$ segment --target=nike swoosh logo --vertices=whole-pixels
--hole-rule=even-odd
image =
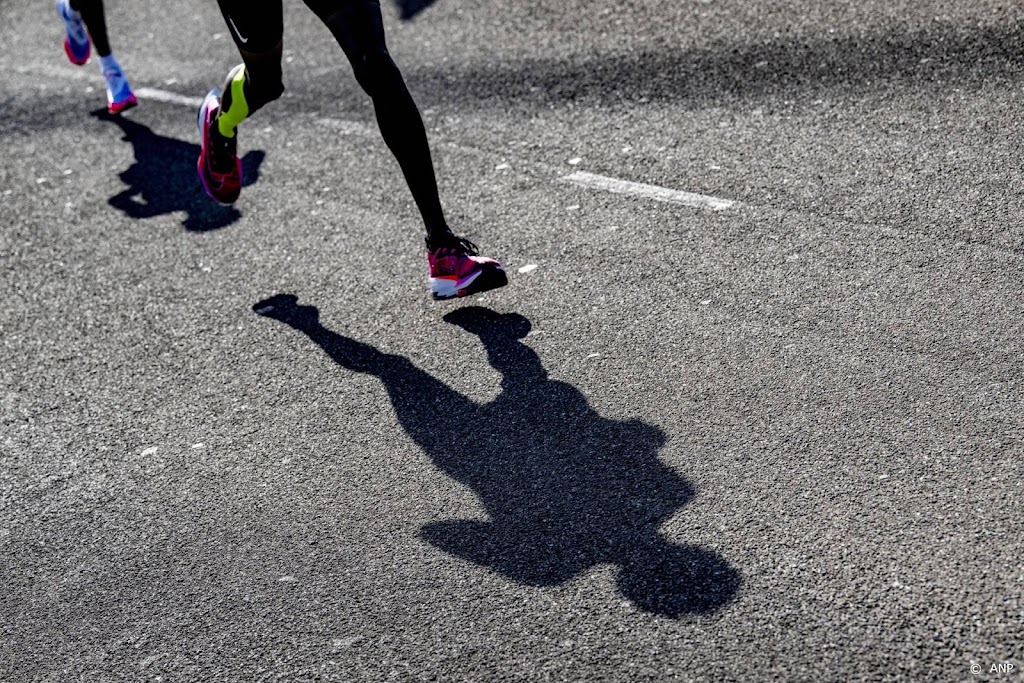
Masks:
[[[243,37],[232,19],[229,15],[228,20],[235,34],[240,42],[244,44],[248,42],[248,37]]]

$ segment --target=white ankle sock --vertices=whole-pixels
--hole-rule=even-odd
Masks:
[[[105,73],[109,71],[120,71],[120,67],[118,62],[112,52],[109,55],[100,57],[100,65],[101,71]]]

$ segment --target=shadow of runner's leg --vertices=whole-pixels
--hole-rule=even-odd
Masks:
[[[199,232],[219,229],[235,223],[242,215],[236,208],[212,204],[205,199],[194,171],[195,158],[199,153],[199,146],[193,143],[157,134],[149,127],[127,117],[109,114],[105,108],[91,112],[92,117],[117,125],[123,133],[123,140],[132,144],[135,161],[129,168],[119,174],[120,179],[129,187],[108,199],[108,204],[132,218],[146,219],[181,211],[188,213],[182,224],[187,230]],[[243,185],[254,184],[259,178],[260,168],[266,155],[263,150],[252,150],[245,155]]]
[[[374,375],[382,381],[403,428],[432,458],[444,457],[441,454],[462,449],[470,432],[463,426],[479,406],[401,356],[382,353],[374,347],[329,330],[319,323],[319,310],[314,306],[298,305],[295,295],[277,295],[254,305],[253,310],[259,315],[278,320],[305,334],[339,365],[352,371]]]
[[[399,18],[405,22],[414,18],[423,11],[435,3],[436,0],[395,0],[397,6],[399,10]]]

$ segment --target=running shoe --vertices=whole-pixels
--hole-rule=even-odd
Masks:
[[[225,138],[215,131],[215,118],[219,109],[221,91],[216,88],[208,93],[201,104],[198,114],[198,124],[201,141],[201,151],[197,164],[198,174],[204,189],[211,198],[223,205],[234,204],[240,193],[242,177],[242,164],[237,155],[237,137]]]
[[[429,280],[431,292],[434,299],[447,299],[466,296],[505,286],[507,282],[507,277],[501,264],[494,259],[479,256],[477,247],[471,242],[463,238],[456,238],[451,245],[427,251],[427,256],[429,267]]]
[[[127,80],[119,67],[104,70],[104,78],[106,82],[106,89],[108,104],[108,113],[117,114],[137,106],[138,102],[129,85]]]
[[[65,23],[66,35],[64,42],[64,49],[69,60],[76,65],[83,65],[88,61],[91,51],[91,45],[87,30],[80,14],[70,8],[69,0],[56,0],[56,11]]]

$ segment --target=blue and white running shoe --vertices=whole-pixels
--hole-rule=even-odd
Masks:
[[[108,104],[108,110],[110,114],[118,114],[126,110],[137,106],[138,102],[129,85],[127,80],[119,66],[104,69],[104,74]]]
[[[64,46],[68,58],[74,65],[83,65],[88,61],[91,51],[91,45],[87,30],[80,14],[72,9],[69,4],[69,0],[56,0],[56,11],[65,23],[66,31]]]

